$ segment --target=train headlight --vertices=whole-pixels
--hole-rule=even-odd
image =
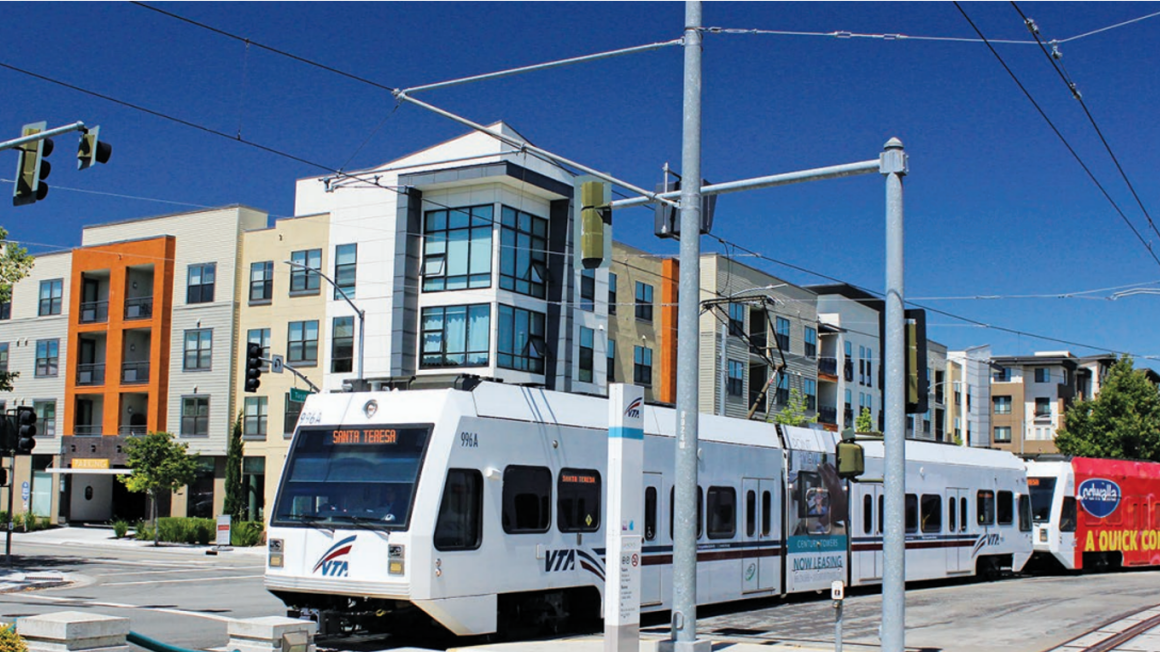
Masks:
[[[1041,528],[1039,531],[1039,541],[1045,544],[1048,540],[1048,533],[1046,528]]]
[[[281,568],[284,566],[283,539],[269,539],[268,544],[268,564],[270,568]]]
[[[405,568],[405,546],[398,544],[392,544],[388,546],[388,573],[391,575],[403,575]]]

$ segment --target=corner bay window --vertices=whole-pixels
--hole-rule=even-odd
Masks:
[[[493,209],[491,205],[480,206],[430,211],[425,213],[424,230],[423,291],[428,292],[491,287],[491,268]]]
[[[548,220],[505,206],[501,210],[501,237],[499,286],[503,289],[538,298],[545,298],[547,275],[547,244]]]
[[[423,308],[421,323],[421,368],[436,368],[462,366],[485,366],[489,362],[490,304],[479,304],[467,306],[444,306]]]
[[[504,305],[498,307],[498,367],[540,374],[544,373],[545,346],[545,314]]]

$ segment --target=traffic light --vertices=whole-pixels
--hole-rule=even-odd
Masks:
[[[925,414],[929,408],[928,396],[931,380],[928,376],[927,343],[925,309],[906,309],[904,315],[905,327],[906,403],[905,414]]]
[[[16,454],[30,454],[36,445],[35,437],[37,433],[37,416],[34,408],[26,406],[17,407],[17,424],[18,430],[15,445],[15,450]]]
[[[0,486],[4,487],[8,487],[8,469],[4,468],[0,468]]]
[[[51,164],[45,159],[52,153],[54,145],[52,139],[44,138],[39,140],[23,144],[18,147],[20,154],[14,187],[13,206],[19,206],[33,203],[45,198],[48,192],[48,185],[43,181],[50,175]],[[47,123],[42,122],[25,125],[22,130],[22,137],[35,135],[45,130]]]
[[[681,218],[679,208],[658,202],[657,201],[654,211],[654,232],[657,237],[666,238],[679,238],[681,228],[680,224]],[[713,223],[717,198],[717,195],[702,195],[701,204],[701,235],[709,234]],[[681,189],[680,179],[657,185],[657,193],[675,192]],[[708,181],[702,179],[702,187],[710,185]]]
[[[257,343],[251,342],[247,344],[247,356],[244,391],[248,393],[255,393],[260,386],[262,346]]]
[[[94,163],[106,164],[111,156],[112,147],[110,143],[99,141],[99,126],[88,130],[82,135],[79,145],[77,154],[79,170],[86,169]]]
[[[0,413],[0,455],[9,455],[15,448],[15,441],[16,429],[14,413],[11,412],[7,413]]]
[[[596,269],[602,265],[605,257],[605,247],[604,226],[611,223],[611,208],[605,200],[605,184],[598,181],[586,181],[581,184],[581,264],[586,269]]]

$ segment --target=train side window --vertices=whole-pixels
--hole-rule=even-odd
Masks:
[[[957,530],[956,513],[957,515],[956,505],[956,501],[954,497],[950,497],[948,500],[948,532],[952,533]]]
[[[1013,493],[1009,491],[999,491],[997,505],[997,519],[999,525],[1011,525],[1014,521],[1014,504]]]
[[[1075,532],[1076,528],[1076,501],[1074,497],[1064,497],[1062,504],[1060,523],[1060,532]]]
[[[863,526],[864,534],[871,534],[873,523],[873,513],[872,509],[873,503],[873,498],[869,495],[865,495],[863,499]]]
[[[550,525],[551,473],[549,469],[541,467],[517,466],[508,466],[504,470],[502,504],[502,525],[505,532],[510,534],[546,532]]]
[[[962,497],[960,500],[960,521],[959,528],[961,532],[966,532],[968,529],[968,513],[969,515],[968,501],[966,497]]]
[[[751,537],[755,535],[757,525],[756,520],[756,507],[757,509],[756,493],[753,489],[746,492],[746,536]]]
[[[652,541],[656,539],[657,533],[657,503],[658,493],[656,487],[647,487],[645,493],[645,541]]]
[[[434,535],[434,546],[439,551],[462,550],[473,550],[479,548],[481,541],[482,527],[483,484],[481,471],[471,469],[449,469],[436,524]]]
[[[707,516],[708,524],[707,533],[709,539],[721,539],[734,537],[736,533],[736,493],[733,487],[710,486],[707,493]]]
[[[923,533],[936,533],[941,532],[942,525],[941,496],[930,494],[923,494],[921,498],[921,529]]]
[[[916,494],[905,494],[905,531],[908,533],[913,533],[918,531],[918,502]]]
[[[878,495],[877,514],[877,533],[881,535],[884,531],[884,495]]]
[[[771,492],[767,490],[762,493],[762,515],[761,513],[762,522],[761,531],[763,536],[769,535],[771,531],[772,517],[772,499]]]
[[[699,485],[697,488],[697,509],[696,532],[696,537],[700,540],[703,530],[702,526],[703,518],[703,490]],[[670,489],[670,539],[674,539],[674,529],[675,487]]]
[[[557,490],[558,494],[557,525],[560,532],[594,532],[600,528],[601,500],[602,491],[600,474],[597,470],[564,468],[559,473]]]
[[[995,499],[994,492],[989,490],[981,490],[977,492],[977,522],[981,525],[993,525],[995,522]]]
[[[1019,528],[1020,532],[1030,532],[1032,529],[1031,506],[1030,497],[1020,493],[1018,502]]]

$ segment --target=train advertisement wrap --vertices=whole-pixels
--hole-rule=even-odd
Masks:
[[[1115,460],[1076,458],[1072,460],[1075,476],[1075,498],[1080,508],[1076,528],[1076,563],[1083,565],[1085,553],[1090,561],[1108,565],[1139,566],[1160,564],[1160,507],[1154,498],[1160,490],[1160,464]]]

